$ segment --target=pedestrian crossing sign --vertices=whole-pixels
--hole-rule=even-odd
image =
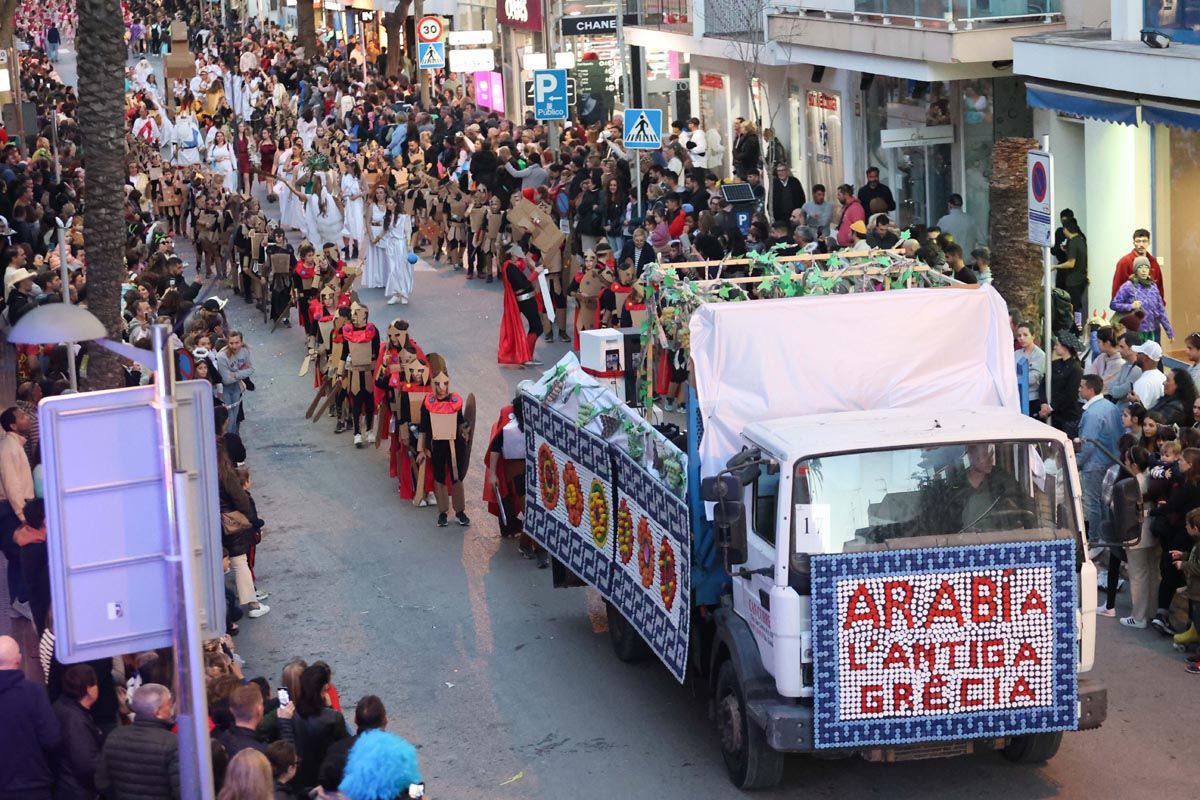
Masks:
[[[625,109],[623,138],[625,147],[631,149],[658,149],[662,143],[662,134],[663,114],[660,109]]]
[[[444,42],[422,42],[418,44],[418,53],[419,67],[423,69],[442,69],[446,66],[445,46]]]

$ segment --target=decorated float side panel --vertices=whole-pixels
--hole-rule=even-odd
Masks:
[[[582,579],[609,598],[612,592],[613,556],[611,516],[613,480],[609,447],[603,439],[577,427],[574,421],[535,402],[523,406],[527,449],[527,495],[525,531]]]
[[[574,420],[529,398],[523,407],[527,451],[527,477],[526,532],[608,600],[626,617],[677,679],[682,682],[686,671],[690,621],[690,543],[687,505],[624,450],[579,427]]]
[[[669,493],[624,451],[616,450],[615,457],[618,497],[614,522],[615,528],[616,566],[610,600],[641,634],[663,662],[682,683],[686,669],[690,622],[689,518],[686,502]]]
[[[1075,599],[1078,591],[1073,541],[1053,541],[920,550],[821,555],[812,557],[815,743],[818,749],[940,740],[982,739],[1077,728],[1077,651],[1075,637]]]

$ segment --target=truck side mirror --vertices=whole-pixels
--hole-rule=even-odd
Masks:
[[[740,501],[743,485],[736,476],[729,474],[724,474],[702,479],[701,484],[701,500],[718,503],[722,501]]]
[[[728,472],[735,476],[743,487],[752,484],[759,474],[759,463],[763,460],[762,452],[758,447],[750,448],[744,447],[740,452],[728,460],[726,466]]]
[[[1114,486],[1112,497],[1112,516],[1111,541],[1106,544],[1129,544],[1140,539],[1143,516],[1143,504],[1141,490],[1135,478],[1128,478],[1117,482]]]
[[[742,499],[743,488],[739,480],[733,475],[726,474],[703,479],[701,483],[701,499],[714,503],[713,512],[713,522],[718,547],[723,551],[725,566],[728,571],[731,564],[745,563],[747,546],[746,541],[745,505]]]

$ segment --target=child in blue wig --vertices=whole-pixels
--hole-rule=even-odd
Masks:
[[[350,751],[339,791],[351,800],[395,800],[408,797],[407,791],[412,784],[422,783],[415,748],[401,737],[383,730],[369,730],[360,735]]]

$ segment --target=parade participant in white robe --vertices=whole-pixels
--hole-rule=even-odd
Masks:
[[[384,242],[387,253],[388,275],[385,294],[389,296],[388,304],[408,304],[413,289],[414,279],[414,265],[409,260],[409,242],[412,235],[412,217],[406,214],[398,214],[396,220],[386,232]],[[394,201],[389,197],[389,204]]]
[[[174,157],[171,162],[177,166],[195,166],[201,163],[200,149],[204,140],[198,124],[189,111],[181,110],[177,117],[173,127]]]
[[[136,64],[133,71],[134,77],[134,89],[138,90],[146,88],[147,84],[147,76],[153,75],[153,68],[146,58],[141,58]]]
[[[208,151],[208,160],[212,168],[222,179],[224,188],[231,192],[237,192],[237,171],[236,156],[232,145],[227,142],[224,131],[217,129],[212,145]]]
[[[378,183],[368,209],[369,217],[364,245],[363,268],[361,284],[364,288],[381,288],[385,286],[389,272],[388,255],[384,238],[394,221],[395,212],[388,212],[388,207],[395,208],[395,202],[387,196],[386,186]]]
[[[144,105],[140,108],[138,117],[134,122],[131,130],[133,137],[146,141],[153,147],[158,147],[160,140],[160,132],[158,124],[150,113],[149,108]]]
[[[347,171],[342,174],[340,184],[340,192],[345,206],[343,232],[343,250],[346,259],[358,259],[363,248],[364,230],[364,190],[361,178],[361,169],[356,162],[352,162]]]
[[[306,191],[293,183],[287,184],[291,191],[303,202],[305,211],[305,231],[307,237],[314,247],[321,248],[327,243],[336,243],[340,237],[343,224],[343,209],[341,197],[330,192],[325,185],[326,176],[316,172],[312,177],[311,190]]]

